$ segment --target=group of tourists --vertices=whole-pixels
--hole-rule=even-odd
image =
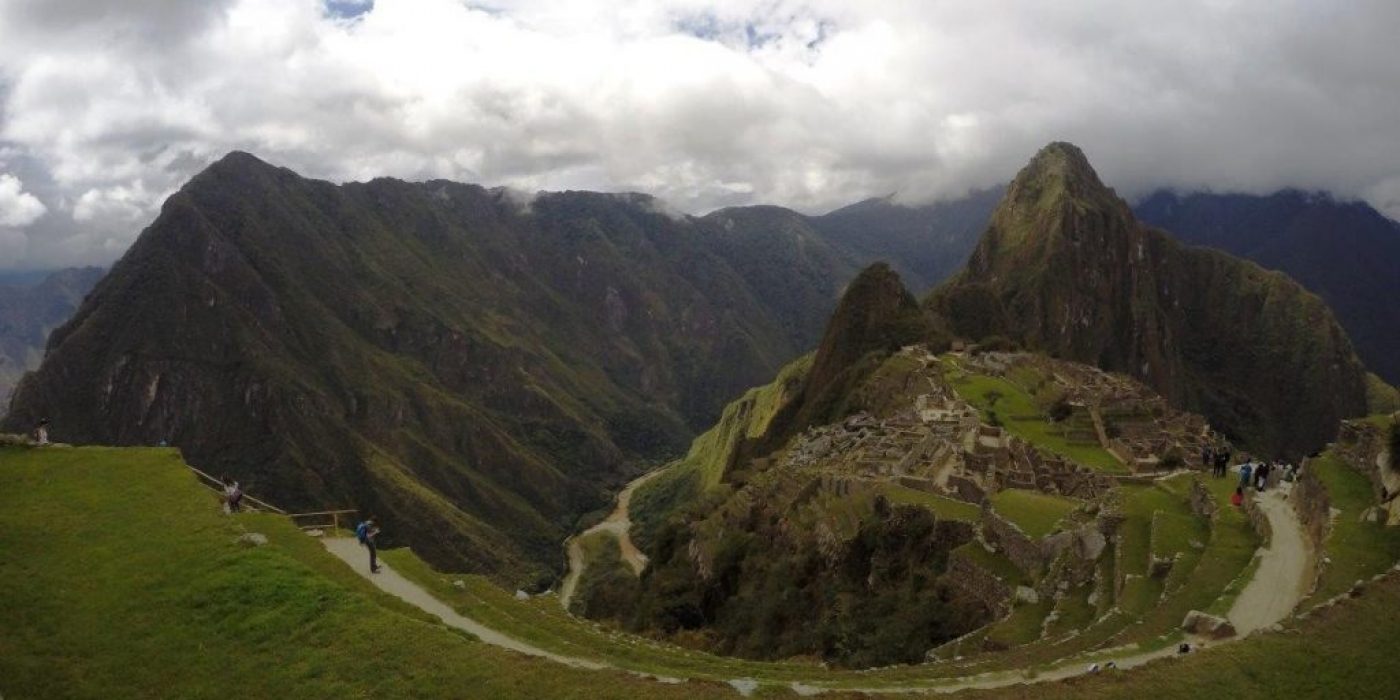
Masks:
[[[1207,445],[1201,449],[1201,466],[1211,468],[1213,477],[1223,477],[1227,474],[1231,452],[1227,445],[1218,447]]]
[[[1238,466],[1239,481],[1231,500],[1233,506],[1242,506],[1246,489],[1252,488],[1262,493],[1270,487],[1272,475],[1279,474],[1278,478],[1273,480],[1273,483],[1296,481],[1300,470],[1295,464],[1281,460],[1271,461],[1247,459],[1244,463]]]
[[[1245,461],[1233,469],[1239,473],[1239,483],[1231,499],[1233,505],[1242,506],[1246,490],[1252,488],[1260,492],[1267,491],[1271,482],[1270,477],[1276,474],[1280,475],[1273,483],[1281,481],[1291,482],[1297,479],[1299,468],[1293,464],[1283,460],[1267,461],[1246,457]],[[1231,450],[1226,446],[1216,446],[1206,445],[1201,450],[1201,466],[1210,468],[1214,477],[1223,478],[1230,472]]]

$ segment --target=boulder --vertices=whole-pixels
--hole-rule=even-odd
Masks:
[[[237,539],[237,543],[247,546],[254,547],[264,545],[268,543],[268,538],[262,534],[253,532],[249,532],[242,535]]]
[[[1014,599],[1017,604],[1029,604],[1033,605],[1038,603],[1040,599],[1038,592],[1034,589],[1026,586],[1018,586],[1014,593]]]
[[[1213,640],[1223,639],[1235,636],[1237,631],[1228,620],[1201,611],[1191,610],[1183,620],[1182,629],[1186,632],[1206,637]]]

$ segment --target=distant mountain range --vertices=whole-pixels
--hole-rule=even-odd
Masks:
[[[8,404],[11,391],[24,372],[38,368],[41,360],[49,332],[69,319],[83,299],[105,272],[99,267],[84,267],[37,273],[11,273],[0,277],[0,414]]]

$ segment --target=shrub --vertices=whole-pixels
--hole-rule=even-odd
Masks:
[[[1073,413],[1073,408],[1065,398],[1061,397],[1053,403],[1049,409],[1048,414],[1051,421],[1058,423],[1068,419]]]

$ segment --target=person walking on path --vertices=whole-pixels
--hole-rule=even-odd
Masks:
[[[1221,478],[1225,477],[1228,472],[1228,468],[1231,454],[1228,448],[1222,448],[1215,453],[1215,476]]]
[[[1268,479],[1271,469],[1270,463],[1266,461],[1261,463],[1255,471],[1256,490],[1261,492],[1265,491],[1268,484]]]
[[[1240,477],[1239,486],[1243,488],[1252,486],[1253,467],[1252,460],[1247,460],[1239,468]]]
[[[1202,468],[1207,468],[1212,467],[1214,460],[1213,449],[1209,444],[1202,446],[1200,454],[1201,464]]]
[[[379,568],[377,561],[377,537],[380,531],[373,516],[358,524],[356,531],[356,536],[360,543],[368,549],[370,569],[371,573],[379,573]]]
[[[1231,497],[1231,504],[1237,508],[1242,507],[1244,498],[1243,491],[1243,487],[1237,487]]]

